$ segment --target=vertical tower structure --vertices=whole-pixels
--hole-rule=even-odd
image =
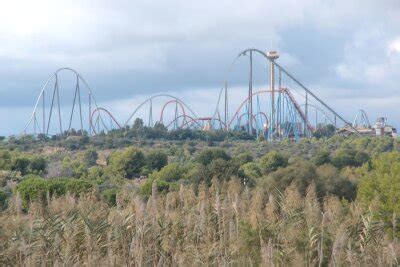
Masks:
[[[276,109],[275,108],[275,66],[274,61],[279,58],[279,55],[277,51],[269,51],[268,53],[267,51],[267,56],[271,59],[270,64],[270,80],[271,100],[271,111],[269,138],[273,139],[277,125],[276,126],[275,113]]]

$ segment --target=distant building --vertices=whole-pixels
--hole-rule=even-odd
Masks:
[[[367,127],[363,126],[361,127],[356,127],[358,133],[362,135],[363,136],[387,136],[395,138],[397,137],[397,129],[391,125],[387,124],[387,118],[381,117],[380,117],[372,127]],[[355,132],[354,129],[348,126],[346,126],[339,130],[338,133],[339,135],[348,136],[356,133]]]

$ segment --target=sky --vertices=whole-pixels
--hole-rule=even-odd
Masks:
[[[233,72],[226,72],[237,55],[248,47],[257,48],[264,51],[276,50],[280,53],[279,63],[350,122],[359,109],[364,109],[372,121],[381,116],[387,117],[390,124],[400,127],[400,116],[398,109],[400,102],[400,0],[282,0],[278,1],[262,0],[237,1],[233,0],[205,1],[157,0],[110,1],[102,0],[91,1],[65,0],[5,1],[0,5],[0,135],[20,134],[29,119],[38,96],[46,80],[60,67],[75,68],[88,83],[99,105],[111,111],[120,122],[125,122],[137,105],[149,96],[159,93],[169,93],[178,96],[190,105],[200,116],[212,116],[219,90],[226,78],[231,88],[232,106],[246,95],[248,69],[245,61],[238,63]],[[256,88],[267,87],[265,61],[259,57],[255,62]],[[61,90],[62,110],[68,110],[72,103],[73,89],[66,81]]]

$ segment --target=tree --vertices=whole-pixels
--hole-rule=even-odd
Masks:
[[[284,192],[287,187],[291,185],[295,187],[300,193],[304,195],[308,186],[309,186],[313,181],[319,190],[320,188],[319,182],[314,165],[308,161],[303,160],[299,159],[292,165],[282,168],[276,169],[276,171],[269,174],[266,178],[265,182],[269,190],[273,190],[277,189],[281,192]]]
[[[230,180],[231,176],[237,175],[238,167],[236,167],[229,161],[225,160],[221,158],[217,158],[213,160],[212,161],[208,166],[210,173],[211,177],[210,178],[216,177],[219,181],[226,180],[224,181]]]
[[[204,165],[208,165],[209,164],[215,159],[219,158],[225,160],[229,160],[231,159],[229,155],[222,149],[217,148],[213,148],[211,149],[205,149],[197,156],[196,161]]]
[[[240,170],[246,178],[255,179],[259,178],[263,175],[262,174],[260,167],[256,163],[252,162],[250,162],[243,164],[240,168]]]
[[[369,155],[362,151],[357,151],[353,149],[347,148],[343,148],[338,150],[337,150],[332,159],[332,163],[335,167],[340,168],[342,168],[348,166],[356,167],[360,166],[369,160]]]
[[[330,161],[330,155],[329,151],[323,150],[320,151],[319,150],[315,156],[314,155],[313,162],[318,166],[329,163]]]
[[[141,137],[143,131],[144,125],[144,123],[142,119],[138,118],[136,118],[133,125],[132,126],[131,131],[132,129],[133,133],[136,137]]]
[[[344,174],[340,173],[337,168],[330,164],[325,164],[318,167],[316,171],[320,181],[320,193],[334,195],[340,198],[344,198],[350,201],[354,200],[356,196],[356,184]]]
[[[159,171],[162,168],[168,163],[168,158],[166,154],[164,152],[156,150],[153,150],[146,154],[146,166],[150,171],[155,170]]]
[[[360,202],[366,205],[370,205],[371,204],[380,211],[389,215],[393,213],[400,214],[400,152],[390,152],[388,153],[383,153],[371,160],[370,166],[363,166],[361,170],[361,177],[358,190],[357,197]]]
[[[157,179],[166,181],[167,182],[175,182],[179,180],[183,177],[184,171],[182,167],[177,163],[170,163],[162,168],[160,171],[152,173],[149,178],[155,180]]]
[[[122,151],[118,151],[113,153],[109,158],[108,162],[109,166],[114,173],[119,174],[125,178],[132,178],[140,174],[143,166],[145,166],[145,157],[142,151],[135,147],[131,147]]]
[[[318,139],[324,137],[328,138],[333,136],[335,134],[336,130],[335,126],[331,124],[326,125],[324,124],[318,124],[316,129],[312,135]]]
[[[253,161],[253,157],[250,152],[243,152],[245,153],[240,153],[240,154],[234,157],[233,157],[232,161],[239,166],[243,166],[242,165]]]
[[[263,172],[266,174],[270,173],[277,170],[279,168],[287,166],[288,161],[286,157],[283,156],[283,155],[276,151],[272,151],[264,155],[260,160],[260,166]]]

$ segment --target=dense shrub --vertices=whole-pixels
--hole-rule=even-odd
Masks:
[[[362,151],[357,151],[353,149],[341,149],[337,151],[336,151],[332,159],[332,164],[336,166],[338,168],[342,168],[348,166],[358,167],[369,160],[369,155]]]
[[[280,153],[276,151],[272,151],[261,157],[260,162],[260,167],[264,174],[267,174],[277,170],[277,169],[281,167],[285,167],[288,163],[288,161],[286,157],[285,157]]]
[[[168,164],[168,158],[166,154],[164,152],[156,150],[153,150],[147,153],[145,161],[146,161],[146,166],[148,169],[149,170],[157,170],[157,171],[164,167],[164,166]]]
[[[89,182],[84,180],[76,179],[70,179],[66,178],[62,179],[52,179],[48,180],[38,177],[31,177],[24,180],[18,184],[17,189],[22,199],[24,208],[28,207],[30,202],[34,201],[45,202],[47,194],[51,197],[52,196],[59,196],[63,195],[67,192],[69,192],[76,196],[78,196],[82,193],[88,192],[94,186]]]
[[[122,176],[126,178],[131,178],[139,176],[143,167],[145,166],[145,157],[142,151],[135,147],[131,147],[122,151],[118,151],[113,153],[109,158],[108,162],[109,166],[113,172]]]
[[[229,155],[227,154],[225,150],[217,148],[213,148],[211,149],[205,149],[197,156],[196,161],[204,165],[207,165],[216,159],[230,160],[231,159]]]
[[[300,159],[293,164],[284,168],[283,169],[281,163],[285,161],[278,160],[279,164],[274,164],[276,166],[275,171],[271,173],[266,177],[265,181],[268,188],[273,191],[277,189],[281,192],[284,192],[289,185],[293,185],[301,194],[305,194],[306,188],[312,183],[319,185],[319,180],[317,176],[315,167],[312,163]],[[276,169],[279,165],[280,169]]]
[[[357,196],[360,201],[366,205],[372,205],[378,210],[385,213],[393,213],[400,214],[400,168],[400,152],[391,152],[389,153],[384,153],[372,159],[370,166],[364,166],[360,171],[361,176]]]

